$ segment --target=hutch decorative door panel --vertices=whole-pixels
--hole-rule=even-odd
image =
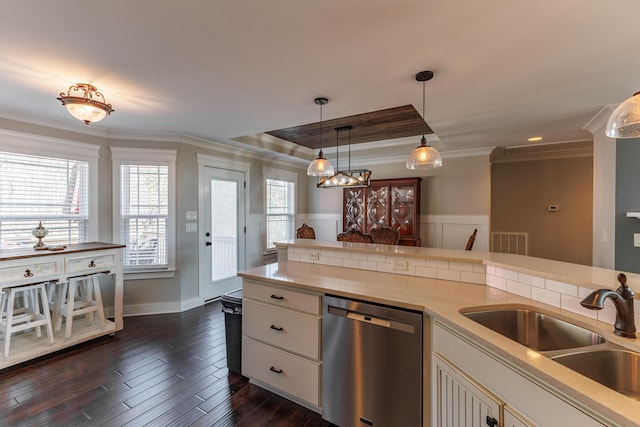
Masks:
[[[420,186],[421,178],[400,178],[402,179],[372,180],[369,188],[345,188],[343,195],[343,231],[355,228],[367,234],[372,228],[387,226],[400,230],[400,245],[420,246],[419,222],[420,218]]]

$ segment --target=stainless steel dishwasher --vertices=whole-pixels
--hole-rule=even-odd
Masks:
[[[322,413],[324,419],[341,427],[361,427],[365,426],[384,427],[402,426],[411,427],[421,426],[422,408],[423,313],[325,295],[323,324]]]

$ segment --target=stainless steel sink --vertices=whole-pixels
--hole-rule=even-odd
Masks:
[[[553,351],[590,346],[607,342],[602,336],[592,331],[557,318],[534,310],[514,308],[498,309],[460,311],[463,315],[531,349],[538,351]]]
[[[604,349],[602,350],[593,350],[577,353],[570,353],[552,357],[553,360],[601,384],[636,400],[640,400],[640,354],[623,349]]]

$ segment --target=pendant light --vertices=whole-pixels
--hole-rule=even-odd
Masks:
[[[323,136],[322,121],[322,106],[328,104],[328,99],[323,97],[319,97],[314,100],[315,104],[320,105],[320,149],[318,157],[309,164],[307,171],[307,175],[312,176],[330,176],[334,175],[334,169],[330,162],[324,157],[322,147],[323,149],[323,144],[322,140]]]
[[[317,184],[317,188],[343,188],[347,187],[351,188],[358,187],[368,187],[370,184],[371,171],[366,169],[351,169],[350,162],[350,152],[351,134],[352,126],[348,125],[348,126],[339,127],[335,128],[336,134],[336,167],[338,170],[334,175],[327,177],[324,176],[320,178]],[[339,171],[339,132],[344,130],[348,130],[348,169],[343,171]]]
[[[611,115],[606,125],[605,132],[608,137],[615,138],[635,138],[640,137],[640,92],[637,92],[617,107]]]
[[[420,144],[417,148],[412,151],[406,161],[406,168],[411,170],[428,169],[438,168],[442,166],[442,159],[440,153],[434,148],[427,144],[426,137],[426,133],[425,104],[425,82],[433,78],[433,71],[423,71],[416,74],[416,81],[423,82],[423,94],[422,117],[424,121],[424,129]]]

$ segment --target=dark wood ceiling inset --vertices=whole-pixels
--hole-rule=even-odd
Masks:
[[[326,120],[322,123],[324,147],[336,145],[336,136],[335,127],[352,126],[351,137],[351,144],[393,139],[422,135],[426,128],[426,134],[434,133],[411,104],[397,107],[366,113],[330,120]],[[320,122],[319,122],[266,132],[271,135],[313,149],[317,149],[321,147],[320,134]],[[346,144],[348,140],[346,136],[347,132],[340,132],[340,145]]]

